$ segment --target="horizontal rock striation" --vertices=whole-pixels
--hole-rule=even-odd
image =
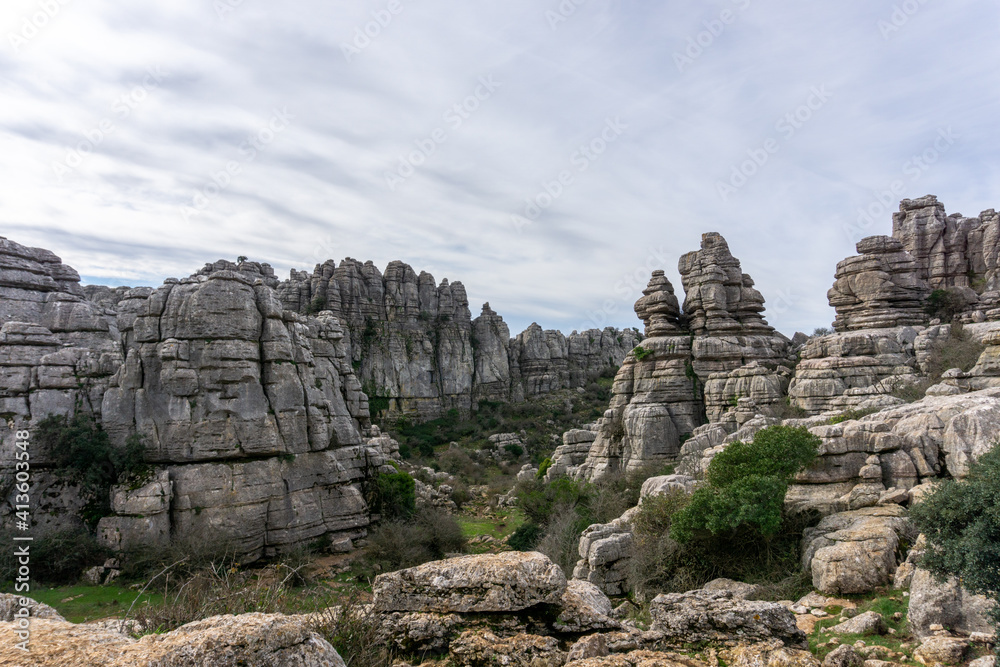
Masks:
[[[437,284],[428,272],[417,273],[402,261],[390,262],[383,275],[373,263],[346,258],[339,266],[332,259],[316,267],[312,274],[295,270],[277,289],[285,308],[304,314],[329,311],[343,323],[351,358],[366,391],[381,410],[415,415],[422,419],[436,418],[452,407],[468,412],[481,400],[522,400],[527,397],[566,388],[583,386],[597,373],[619,365],[638,340],[635,330],[596,329],[567,335],[533,325],[513,339],[504,320],[485,303],[480,316],[472,319],[464,286],[459,282]]]

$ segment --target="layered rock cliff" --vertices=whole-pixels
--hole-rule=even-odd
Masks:
[[[584,386],[595,373],[620,366],[627,352],[638,343],[637,331],[608,328],[567,335],[534,324],[512,339],[504,320],[485,303],[480,316],[472,319],[464,285],[444,280],[439,284],[427,272],[416,273],[409,265],[395,260],[381,274],[375,264],[347,258],[338,265],[332,259],[316,267],[312,274],[293,270],[289,279],[279,285],[277,291],[285,307],[300,313],[330,312],[344,324],[350,357],[365,389],[378,410],[415,415],[424,419],[437,417],[449,409],[472,410],[480,400],[517,400],[561,389]]]

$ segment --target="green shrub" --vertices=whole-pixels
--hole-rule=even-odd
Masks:
[[[368,502],[369,506],[373,512],[380,514],[383,520],[405,519],[413,515],[415,508],[415,482],[411,476],[403,471],[394,473],[379,473],[369,485]]]
[[[520,458],[524,453],[524,449],[519,444],[511,443],[504,446],[504,450],[508,452],[512,457],[516,458]]]
[[[443,511],[431,508],[422,508],[409,519],[384,522],[374,529],[370,537],[365,556],[366,563],[376,573],[411,567],[430,561],[444,558],[447,554],[464,552],[466,541],[462,534],[461,527],[453,516]]]
[[[925,312],[932,317],[936,318],[940,318],[942,322],[947,323],[952,321],[954,317],[966,307],[967,303],[963,295],[957,291],[952,289],[936,289],[931,292],[927,298],[924,308]]]
[[[636,360],[641,362],[653,354],[653,350],[648,350],[640,345],[633,349],[633,354]]]
[[[312,315],[321,312],[326,306],[326,299],[324,295],[318,294],[312,298],[306,309],[306,314]]]
[[[107,434],[89,414],[77,413],[71,418],[52,414],[38,423],[35,440],[51,456],[55,473],[77,484],[86,503],[81,512],[81,517],[92,529],[100,519],[110,514],[110,489],[115,484],[131,482],[138,484],[148,477],[150,469],[144,461],[145,448],[141,437],[135,434],[128,438],[124,447],[120,449],[113,446]]]
[[[990,612],[994,626],[1000,629],[1000,519],[1000,444],[993,448],[970,467],[969,475],[962,481],[947,480],[940,484],[933,493],[911,508],[910,516],[918,530],[927,537],[927,549],[920,564],[940,577],[953,576],[960,578],[964,587],[971,592],[987,596],[995,602]]]
[[[691,497],[680,491],[645,498],[633,520],[634,532],[633,553],[627,574],[627,586],[636,599],[647,601],[659,593],[680,592],[696,589],[713,579],[721,577],[765,585],[765,596],[771,600],[796,599],[811,589],[811,580],[801,572],[800,549],[803,529],[813,521],[813,515],[803,514],[784,518],[779,530],[768,538],[748,525],[716,535],[701,530],[689,542],[679,542],[670,536],[673,521],[688,507]]]
[[[815,458],[820,440],[802,427],[771,426],[758,432],[751,443],[733,442],[713,458],[706,472],[706,484],[695,491],[688,505],[675,515],[671,527],[671,537],[680,542],[688,542],[699,532],[706,531],[716,536],[746,528],[757,532],[765,538],[776,534],[782,523],[785,492],[793,476]]]
[[[566,505],[556,507],[544,531],[537,540],[534,549],[548,556],[555,564],[559,565],[568,578],[572,577],[573,569],[579,557],[578,546],[581,533],[586,529],[590,522],[576,511],[574,507]]]
[[[510,548],[517,551],[530,551],[534,550],[543,533],[542,528],[537,524],[530,522],[524,522],[507,538],[507,543]]]
[[[99,544],[91,533],[82,527],[38,536],[30,543],[31,565],[31,576],[33,581],[55,586],[76,583],[85,569],[102,564],[111,554],[108,550]],[[17,573],[18,565],[13,548],[0,550],[0,581],[6,582],[13,581]],[[18,544],[11,541],[12,536],[4,534],[5,544]]]
[[[552,458],[546,457],[540,464],[535,476],[536,480],[543,480],[547,472],[552,464]]]
[[[592,490],[589,485],[562,477],[547,484],[536,479],[520,483],[515,490],[518,508],[525,514],[527,521],[538,526],[543,526],[547,524],[556,506],[561,505],[567,505],[573,507],[584,506],[588,504]]]

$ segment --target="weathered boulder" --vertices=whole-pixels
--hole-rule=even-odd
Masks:
[[[663,633],[666,641],[685,642],[733,642],[778,639],[789,645],[799,646],[805,643],[805,635],[796,625],[794,615],[783,605],[777,603],[740,600],[728,591],[707,591],[699,590],[685,593],[662,594],[653,599],[650,605],[653,629]]]
[[[751,644],[742,644],[720,651],[720,655],[730,667],[819,667],[820,661],[807,650],[791,648],[783,645],[778,641],[771,641]]]
[[[803,536],[803,565],[806,571],[811,571],[814,588],[823,593],[836,595],[865,593],[890,584],[897,566],[899,552],[903,543],[913,543],[916,535],[906,516],[906,510],[897,505],[884,505],[839,513],[824,517],[816,527],[805,529]]]
[[[918,637],[927,637],[933,634],[931,625],[941,625],[955,631],[966,635],[975,632],[994,634],[994,629],[989,620],[988,613],[992,603],[985,596],[968,593],[955,577],[940,582],[928,571],[918,567],[913,574],[910,585],[908,620],[913,631]]]
[[[837,647],[824,658],[822,665],[824,667],[862,667],[865,663],[864,658],[857,653],[851,645],[846,644]]]
[[[613,609],[611,602],[596,584],[576,579],[570,579],[559,603],[560,607],[558,616],[552,626],[557,632],[578,633],[600,630],[617,629],[621,624],[610,616]]]
[[[15,623],[17,611],[25,608],[31,619],[42,618],[60,621],[66,621],[54,608],[30,598],[20,595],[8,593],[0,593],[0,622]]]
[[[874,611],[870,611],[857,615],[826,630],[827,632],[839,634],[878,635],[887,633],[887,626],[882,615]]]
[[[560,650],[558,639],[526,634],[519,634],[509,638],[501,638],[487,630],[467,630],[451,643],[449,656],[454,663],[463,667],[493,667],[498,664],[507,665],[511,667],[561,667],[566,659],[566,654]]]
[[[646,650],[634,650],[626,653],[615,653],[602,657],[596,657],[574,661],[574,667],[706,667],[705,663],[691,657],[675,653]]]
[[[109,629],[86,625],[74,625],[58,619],[36,618],[31,623],[30,654],[16,648],[15,623],[0,623],[0,663],[39,667],[91,666],[118,667],[141,665],[160,665],[174,667],[200,667],[204,665],[258,665],[262,667],[284,667],[291,664],[306,667],[343,667],[344,662],[330,644],[314,631],[305,617],[254,613],[237,616],[224,615],[190,623],[168,633],[147,635],[137,640]]]
[[[968,640],[942,636],[933,636],[925,639],[914,651],[913,656],[916,661],[929,667],[936,665],[956,665],[961,663],[968,648]]]
[[[724,578],[717,578],[705,584],[701,590],[712,592],[717,591],[726,591],[731,593],[734,599],[751,600],[751,601],[759,599],[764,589],[763,585],[746,583]]]
[[[375,610],[380,612],[409,611],[451,613],[490,612],[515,612],[541,603],[558,604],[567,589],[566,579],[561,569],[542,554],[535,552],[504,552],[497,554],[470,555],[426,563],[416,567],[380,575],[376,578],[373,588]]]

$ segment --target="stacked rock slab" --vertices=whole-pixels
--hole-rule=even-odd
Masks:
[[[655,271],[641,298],[635,303],[635,312],[644,323],[646,336],[640,345],[630,352],[615,377],[610,406],[598,423],[596,437],[585,462],[571,473],[576,477],[594,480],[615,472],[637,470],[647,465],[671,461],[679,454],[680,434],[689,433],[702,422],[700,398],[690,370],[692,352],[691,337],[681,329],[680,308],[672,286],[662,271]]]
[[[709,421],[721,421],[738,398],[751,398],[762,408],[782,401],[788,384],[790,360],[790,341],[770,327],[760,314],[764,311],[764,299],[750,276],[742,272],[740,262],[732,255],[725,239],[719,233],[702,234],[701,249],[681,256],[678,266],[686,296],[683,310],[690,332],[694,334],[691,367],[704,387],[705,407]],[[744,368],[755,361],[758,365],[749,371]]]
[[[617,367],[637,341],[635,331],[591,330],[566,336],[557,331],[544,331],[536,323],[512,340],[503,319],[485,303],[481,316],[472,319],[464,286],[459,282],[442,281],[439,286],[426,271],[418,275],[410,266],[398,261],[390,262],[383,275],[373,263],[346,258],[339,266],[331,260],[316,266],[312,274],[295,270],[277,289],[285,308],[304,314],[330,310],[345,326],[351,357],[365,389],[379,409],[415,415],[423,419],[433,418],[452,408],[469,411],[481,400],[514,400],[569,387],[584,386],[593,375],[609,367]]]
[[[967,298],[966,319],[978,310],[988,319],[1000,319],[1000,217],[994,209],[983,211],[978,217],[968,218],[958,213],[946,215],[945,208],[932,194],[917,199],[901,201],[899,212],[893,214],[893,236],[901,241],[906,249],[915,258],[919,277],[927,282],[931,289],[953,289]]]
[[[859,255],[842,260],[837,266],[834,285],[828,293],[829,304],[836,309],[835,331],[850,331],[864,329],[879,329],[926,324],[929,319],[922,307],[931,289],[920,275],[918,264],[899,239],[887,236],[872,236],[861,240],[856,247]]]
[[[117,325],[113,313],[86,300],[77,272],[48,250],[26,247],[0,236],[0,423],[0,451],[4,452],[0,466],[0,477],[13,481],[16,430],[30,428],[50,415],[69,416],[78,411],[100,417],[102,396],[112,376],[122,362]],[[45,471],[52,462],[52,454],[35,445],[31,452],[33,513],[36,528],[44,530],[73,528],[79,525],[78,511],[82,505],[73,482]],[[4,504],[0,514],[5,521],[14,510],[13,504]]]
[[[352,370],[340,324],[328,313],[312,319],[283,309],[272,287],[278,283],[267,265],[219,261],[185,280],[169,280],[157,290],[135,289],[119,304],[118,324],[126,357],[102,399],[103,427],[118,446],[133,432],[144,437],[147,459],[168,473],[169,490],[138,489],[136,495],[154,496],[169,506],[169,533],[172,539],[232,539],[241,552],[253,556],[268,554],[333,533],[349,537],[361,536],[369,519],[358,485],[364,476],[378,470],[386,458],[380,446],[365,446],[361,432],[369,427],[367,399]],[[116,547],[154,540],[163,533],[160,525],[150,537],[146,515],[136,512],[102,519],[99,532]]]
[[[813,415],[827,412],[872,407],[886,407],[897,401],[890,395],[899,386],[917,382],[920,378],[914,344],[923,327],[902,327],[841,332],[812,338],[799,353],[801,358],[787,392],[792,404]]]

